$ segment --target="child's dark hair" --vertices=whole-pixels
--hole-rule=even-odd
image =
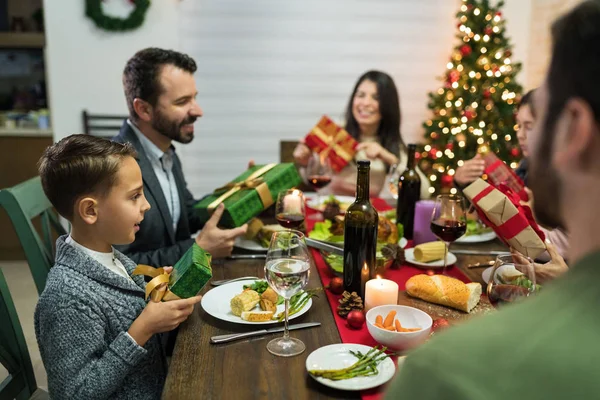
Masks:
[[[41,180],[44,192],[59,214],[71,221],[73,215],[75,202],[82,196],[93,194],[101,196],[107,195],[115,183],[121,161],[127,157],[136,157],[136,151],[129,143],[123,144],[94,136],[77,134],[69,136],[46,148],[38,163]]]

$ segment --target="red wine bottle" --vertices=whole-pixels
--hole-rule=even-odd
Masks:
[[[364,299],[364,293],[366,282],[371,279],[376,267],[376,256],[378,221],[378,214],[371,204],[369,198],[369,183],[370,161],[360,160],[358,164],[358,170],[356,196],[355,202],[349,206],[345,214],[344,243],[344,289],[349,292],[355,292]]]
[[[398,186],[397,217],[397,222],[402,224],[404,228],[404,237],[409,240],[413,239],[415,210],[416,202],[420,200],[421,185],[421,181],[416,169],[415,158],[416,144],[408,144],[408,159],[407,166],[403,174],[399,177]]]
[[[462,221],[451,220],[443,219],[438,219],[431,222],[431,230],[434,235],[443,241],[448,243],[453,242],[463,236],[466,232],[466,223]]]

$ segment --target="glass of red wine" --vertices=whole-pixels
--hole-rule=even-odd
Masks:
[[[304,222],[305,218],[305,201],[303,192],[297,189],[292,189],[278,193],[276,208],[276,219],[281,226],[288,229],[299,229]]]
[[[541,288],[536,283],[536,279],[533,261],[528,257],[521,255],[517,257],[510,255],[502,255],[497,257],[490,276],[487,288],[487,294],[491,304],[496,308],[504,306],[535,294]]]
[[[444,260],[443,274],[445,274],[447,265],[447,257],[449,244],[463,236],[466,232],[466,210],[464,198],[460,195],[448,194],[443,194],[437,196],[432,214],[430,227],[435,236],[445,243]]]
[[[306,173],[308,181],[316,191],[316,203],[317,207],[322,208],[321,200],[319,191],[330,183],[332,178],[332,169],[329,160],[317,153],[313,153],[310,158],[306,168]],[[311,218],[322,220],[323,216],[322,213],[317,213]]]

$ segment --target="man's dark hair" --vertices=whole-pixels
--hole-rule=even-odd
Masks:
[[[123,144],[88,135],[71,135],[48,147],[44,152],[38,163],[41,180],[44,192],[59,214],[72,221],[75,202],[82,196],[93,194],[101,196],[107,195],[115,184],[120,164],[125,157],[136,157],[136,152],[130,143]]]
[[[600,74],[600,0],[586,0],[559,19],[552,26],[553,45],[552,56],[547,79],[549,101],[544,130],[548,134],[552,133],[561,112],[569,99],[580,98],[590,105],[596,121],[600,121],[600,96],[598,92],[598,78]]]
[[[176,51],[157,48],[146,48],[136,53],[132,58],[128,60],[123,72],[123,87],[130,116],[133,120],[137,120],[137,115],[132,104],[136,98],[142,99],[155,107],[158,98],[162,92],[162,88],[159,79],[162,68],[166,65],[172,65],[178,68],[193,74],[197,68],[195,61],[187,55]]]

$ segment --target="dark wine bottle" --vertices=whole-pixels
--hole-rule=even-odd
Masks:
[[[378,214],[371,204],[369,198],[369,183],[370,161],[359,160],[358,165],[356,196],[355,202],[349,206],[345,214],[344,243],[344,289],[349,292],[355,292],[364,299],[365,284],[369,280],[376,267],[376,255],[378,220]]]
[[[407,166],[403,174],[399,177],[398,186],[397,217],[397,222],[402,224],[404,228],[404,237],[409,240],[413,239],[415,208],[416,202],[420,200],[421,185],[421,181],[416,169],[415,160],[416,144],[408,144],[408,159]]]

